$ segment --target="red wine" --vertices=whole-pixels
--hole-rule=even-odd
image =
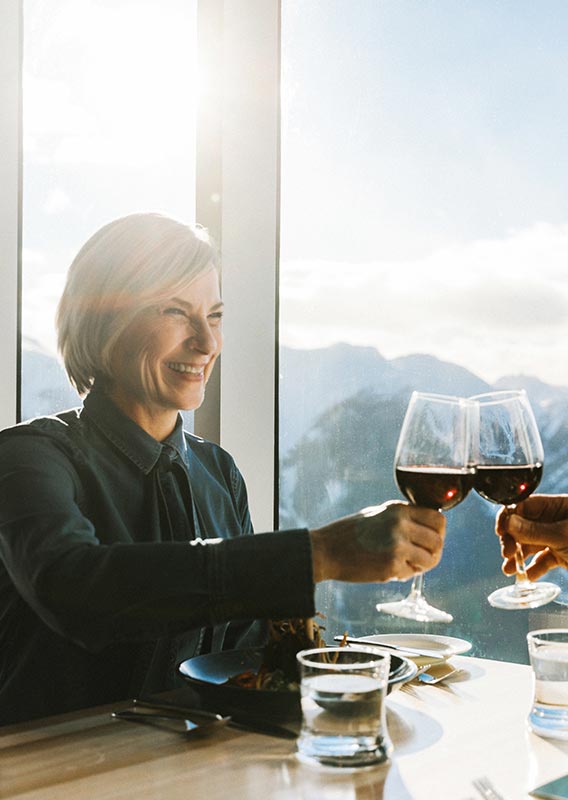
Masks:
[[[533,464],[516,466],[507,465],[489,466],[477,466],[474,488],[477,492],[486,499],[492,502],[505,505],[518,503],[525,499],[532,494],[540,482],[543,470],[543,464],[539,462]]]
[[[463,501],[473,486],[474,478],[473,470],[447,467],[417,466],[395,467],[395,477],[400,490],[412,504],[440,510],[448,510]]]

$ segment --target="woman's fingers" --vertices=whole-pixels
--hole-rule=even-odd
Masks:
[[[330,579],[364,582],[396,580],[405,580],[418,572],[429,570],[440,561],[445,533],[445,518],[437,511],[412,507],[405,503],[391,502],[379,507],[367,508],[352,516],[339,520],[311,532],[315,581]]]

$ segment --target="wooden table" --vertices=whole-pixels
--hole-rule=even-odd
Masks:
[[[509,800],[528,800],[531,789],[568,772],[568,744],[542,739],[527,731],[525,722],[531,699],[530,667],[467,657],[455,657],[453,661],[465,669],[460,678],[437,686],[411,684],[389,695],[387,722],[395,748],[391,764],[351,771],[310,767],[296,761],[294,742],[224,727],[215,729],[200,738],[186,738],[174,733],[111,719],[109,706],[0,730],[0,797],[27,800],[74,798],[89,800],[159,798],[166,800],[265,800],[376,800],[466,800],[477,796],[471,785],[472,779],[485,774]]]

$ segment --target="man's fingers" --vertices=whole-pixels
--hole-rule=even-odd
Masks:
[[[517,542],[511,535],[506,534],[501,537],[501,554],[506,559],[515,559]],[[524,556],[526,559],[529,555],[533,555],[539,552],[543,549],[543,545],[534,545],[525,543],[521,543]]]
[[[502,565],[502,570],[504,574],[509,576],[516,574],[516,563],[514,558],[506,558]]]
[[[509,517],[506,530],[514,539],[522,544],[545,547],[562,547],[566,542],[568,535],[568,527],[566,521],[551,523],[533,522],[523,518],[518,515],[514,514]]]
[[[557,558],[546,548],[524,545],[522,549],[525,560],[530,556],[534,556],[529,566],[527,566],[527,573],[529,576],[534,575],[531,579],[535,579],[545,574],[548,569],[558,566]],[[516,572],[516,562],[513,551],[512,555],[509,553],[504,556],[504,560],[502,566],[502,571],[507,575],[514,575]]]
[[[565,520],[568,515],[568,495],[548,495],[534,494],[517,505],[517,510],[518,514],[527,519],[534,520],[539,520],[544,523]]]
[[[553,553],[547,549],[539,551],[527,568],[527,577],[531,580],[536,580],[546,574],[549,570],[558,566],[557,560]]]
[[[508,534],[504,533],[500,535],[501,541],[501,552],[502,556],[506,559],[514,558],[516,548],[516,544],[514,538]]]
[[[506,534],[509,521],[510,515],[511,517],[512,509],[505,507],[501,508],[496,517],[495,524],[495,529],[497,534],[501,536]]]

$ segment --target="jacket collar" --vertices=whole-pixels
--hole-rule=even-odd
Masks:
[[[164,442],[159,442],[147,433],[131,419],[121,411],[103,391],[92,389],[85,399],[81,416],[85,415],[110,441],[142,471],[147,474],[153,469],[163,452],[172,447],[180,457],[185,461],[186,447],[182,418],[179,414],[174,429]]]

